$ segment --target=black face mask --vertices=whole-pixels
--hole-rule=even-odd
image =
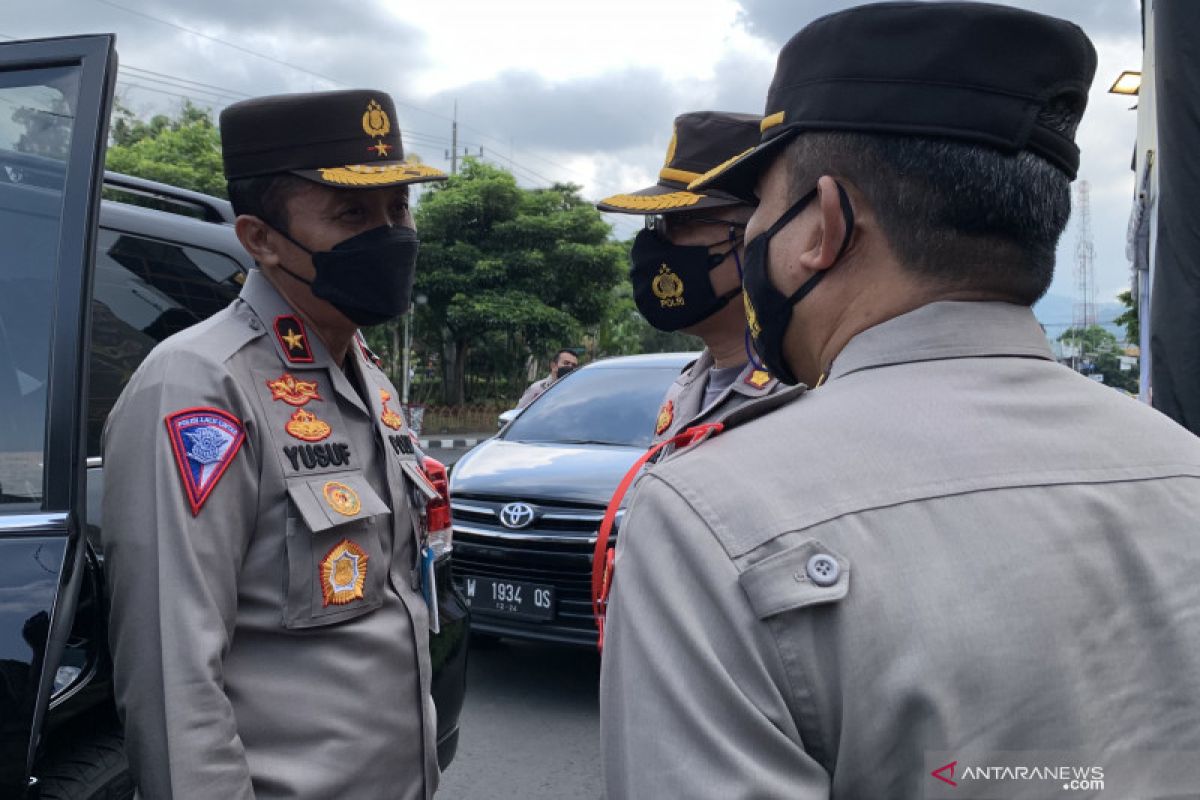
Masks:
[[[771,238],[797,217],[819,194],[814,188],[794,204],[770,227],[748,243],[745,256],[743,280],[743,295],[748,325],[747,336],[761,360],[761,366],[785,384],[794,385],[799,381],[787,364],[783,355],[784,337],[793,313],[793,308],[830,272],[829,268],[817,272],[789,296],[785,296],[771,284],[768,274],[768,251]],[[834,261],[840,260],[849,245],[854,225],[854,213],[845,190],[838,183],[837,187],[846,229],[844,239]]]
[[[558,367],[556,375],[556,379],[560,379],[576,369],[576,365],[570,364],[563,364]]]
[[[282,231],[281,235],[311,255],[315,273],[314,279],[310,281],[280,265],[289,275],[311,286],[314,296],[326,301],[358,326],[373,326],[394,319],[407,311],[410,305],[419,241],[414,228],[383,225],[339,242],[331,250],[314,252]]]
[[[730,226],[730,250],[720,253],[710,253],[710,246],[685,246],[672,244],[652,229],[644,229],[637,234],[631,252],[632,267],[630,273],[636,304],[640,312],[654,328],[664,331],[675,331],[697,324],[723,308],[740,290],[734,289],[720,297],[716,296],[709,273],[723,262],[731,251],[736,251],[739,239]]]

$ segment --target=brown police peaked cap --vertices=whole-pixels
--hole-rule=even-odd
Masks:
[[[782,48],[768,96],[759,142],[689,185],[691,191],[719,189],[744,197],[753,197],[758,177],[786,143],[805,131],[844,131],[946,138],[988,146],[1009,154],[1024,150],[1037,154],[1074,179],[1079,165],[1079,151],[1074,141],[1074,129],[1083,112],[1096,66],[1096,53],[1089,39],[1078,26],[1055,17],[999,5],[965,2],[889,2],[861,6],[822,17],[803,28]]]
[[[597,203],[597,209],[608,212],[649,215],[741,204],[745,201],[721,191],[692,192],[687,190],[688,183],[699,178],[703,172],[758,143],[761,115],[703,111],[683,114],[677,117],[664,164],[655,185],[631,193],[614,195]]]
[[[225,108],[219,116],[225,176],[227,180],[290,172],[318,183],[344,188],[371,188],[446,179],[445,174],[429,166],[406,162],[393,100],[386,92],[369,89],[265,96],[242,101]]]

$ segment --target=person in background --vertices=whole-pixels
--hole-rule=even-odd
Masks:
[[[528,387],[519,400],[517,408],[524,408],[534,401],[550,387],[553,383],[578,367],[580,362],[572,349],[561,349],[555,353],[550,365],[550,373],[546,378],[536,381]]]

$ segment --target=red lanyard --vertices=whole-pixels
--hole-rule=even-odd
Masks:
[[[609,595],[613,580],[615,546],[610,546],[610,536],[616,515],[627,492],[644,465],[665,448],[669,446],[686,447],[724,430],[723,422],[706,423],[689,428],[671,438],[651,447],[630,469],[622,479],[609,503],[596,540],[593,556],[591,580],[593,613],[599,633],[598,648],[603,650],[604,626]]]

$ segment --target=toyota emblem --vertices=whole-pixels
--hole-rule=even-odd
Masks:
[[[512,529],[520,529],[528,527],[534,520],[534,509],[529,505],[522,502],[513,502],[502,507],[499,514],[501,523],[506,527]]]

